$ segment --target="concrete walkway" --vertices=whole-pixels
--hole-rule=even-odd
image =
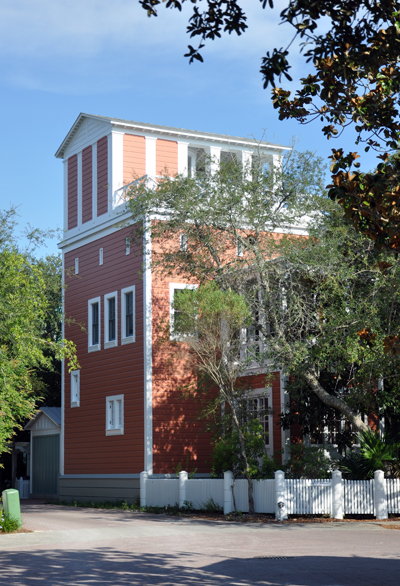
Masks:
[[[0,536],[0,586],[50,586],[73,585],[104,586],[147,585],[165,586],[170,585],[233,586],[267,585],[285,586],[397,586],[400,582],[400,530],[388,529],[377,523],[343,523],[308,525],[235,524],[158,516],[137,513],[28,504],[23,506],[24,527],[32,532]]]

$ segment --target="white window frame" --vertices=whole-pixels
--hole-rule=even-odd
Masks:
[[[244,256],[243,242],[238,238],[237,237],[236,244],[236,256],[240,258]]]
[[[100,248],[99,251],[99,266],[103,265],[103,248]]]
[[[198,288],[197,284],[169,283],[170,297],[170,340],[181,341],[185,340],[180,336],[173,333],[174,327],[174,311],[173,306],[174,296],[175,290],[181,290],[183,289],[194,290]]]
[[[187,240],[188,242],[187,235],[183,233],[181,234],[180,235],[180,251],[183,252],[187,252]]]
[[[263,398],[267,399],[268,409],[271,410],[273,409],[273,391],[272,387],[266,387],[268,388],[255,389],[248,394],[248,400],[252,400],[256,399]],[[268,456],[272,458],[274,454],[273,439],[273,414],[268,412],[268,444],[265,444],[266,452]]]
[[[125,240],[125,254],[128,255],[130,254],[130,237],[126,237]]]
[[[75,258],[75,275],[79,274],[79,258]]]
[[[114,290],[114,292],[104,295],[104,349],[114,347],[118,345],[118,292]],[[108,301],[113,298],[115,299],[115,340],[109,340],[109,305]]]
[[[106,428],[105,430],[106,436],[120,435],[124,435],[124,394],[106,397]],[[118,402],[120,402],[121,414],[121,421],[116,421],[117,413],[117,408]],[[113,423],[109,418],[111,403],[113,406]]]
[[[121,289],[121,345],[135,342],[136,327],[135,322],[136,315],[135,312],[135,285]],[[128,336],[126,332],[126,295],[132,292],[133,310],[133,335]]]
[[[89,300],[88,303],[88,352],[100,351],[101,347],[101,297],[97,297]],[[96,304],[97,302],[99,309],[98,313],[99,325],[98,324],[99,334],[99,340],[97,344],[93,344],[92,337],[92,306]]]
[[[70,372],[70,404],[71,408],[80,406],[80,370],[75,370]]]

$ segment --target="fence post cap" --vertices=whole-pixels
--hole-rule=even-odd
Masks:
[[[332,477],[342,477],[342,471],[338,470],[339,469],[334,469],[331,474],[332,474]]]

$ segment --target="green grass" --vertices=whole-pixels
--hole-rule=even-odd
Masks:
[[[5,510],[0,510],[0,532],[7,533],[11,533],[16,531],[20,528],[21,524],[18,519],[13,518],[7,513],[3,511]]]

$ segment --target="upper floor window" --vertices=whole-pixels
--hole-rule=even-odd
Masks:
[[[135,285],[121,290],[121,345],[135,341]]]
[[[170,340],[182,340],[183,338],[182,334],[180,334],[180,327],[179,325],[181,312],[176,308],[178,298],[183,290],[193,290],[197,289],[198,285],[188,284],[184,284],[170,283]]]
[[[183,252],[187,252],[187,235],[185,234],[180,234],[180,251]]]
[[[79,274],[79,258],[75,258],[75,273],[76,275]]]
[[[103,265],[103,248],[100,248],[99,251],[99,265]]]
[[[106,397],[106,435],[122,435],[124,432],[124,395],[124,394]]]
[[[126,238],[125,239],[125,254],[128,255],[130,254],[130,238],[128,237]]]
[[[118,317],[117,292],[115,292],[108,294],[104,296],[104,326],[105,330],[104,347],[107,348],[118,345],[118,333],[117,329]]]
[[[88,351],[90,352],[100,350],[101,345],[100,336],[100,297],[92,299],[88,301]]]

